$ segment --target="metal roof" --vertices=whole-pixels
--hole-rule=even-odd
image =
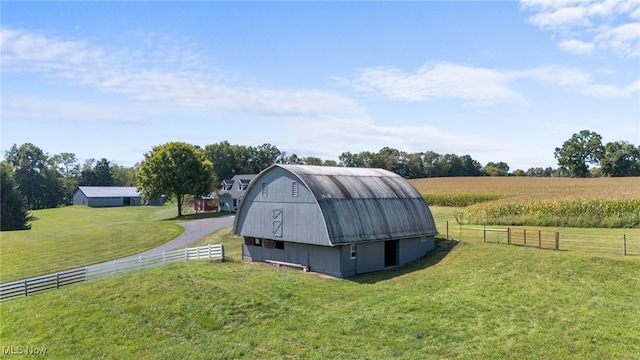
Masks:
[[[77,191],[82,191],[87,198],[108,197],[141,197],[141,194],[137,191],[136,187],[127,187],[105,186],[79,186]]]
[[[325,220],[331,243],[334,244],[428,236],[437,235],[437,230],[431,212],[421,194],[408,182],[400,176],[387,170],[370,168],[357,168],[275,164],[295,175],[307,186],[317,200]]]

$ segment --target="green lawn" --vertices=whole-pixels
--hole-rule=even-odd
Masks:
[[[221,263],[202,260],[176,264],[84,283],[30,297],[0,303],[0,342],[4,345],[44,347],[50,357],[88,359],[98,358],[217,359],[345,359],[505,359],[633,359],[640,354],[640,263],[636,257],[594,256],[577,253],[551,251],[470,241],[451,248],[440,248],[426,258],[398,270],[370,274],[347,280],[338,280],[299,271],[237,261]],[[228,228],[212,235],[227,244],[227,250],[237,255],[241,240],[228,234]]]
[[[78,206],[32,211],[35,218],[32,222],[32,229],[24,231],[10,231],[0,233],[0,282],[7,282],[73,268],[126,256],[155,247],[181,234],[185,230],[174,220],[167,220],[175,217],[176,210],[174,206],[168,205],[160,207],[130,207],[96,208]]]

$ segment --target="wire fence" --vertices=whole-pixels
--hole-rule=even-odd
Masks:
[[[556,231],[545,229],[535,229],[515,227],[500,228],[492,226],[464,225],[457,224],[451,227],[448,221],[446,239],[471,240],[480,240],[487,243],[501,243],[505,244],[568,251],[575,251],[597,253],[617,254],[625,256],[640,256],[640,235],[635,231],[631,231],[631,234],[611,235],[590,235],[569,231]]]

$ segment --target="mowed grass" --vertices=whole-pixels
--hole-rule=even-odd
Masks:
[[[459,212],[457,220],[464,223],[479,224],[536,226],[631,228],[640,227],[640,178],[605,178],[583,179],[556,178],[500,177],[448,178],[420,179],[411,181],[431,204],[448,206],[452,205],[469,207]]]
[[[494,359],[503,358],[526,359],[637,359],[640,349],[640,262],[631,258],[585,255],[477,242],[463,242],[452,248],[439,247],[435,253],[404,268],[340,280],[267,265],[236,262],[193,261],[92,281],[29,297],[3,302],[0,306],[0,339],[3,346],[27,345],[47,349],[47,355],[54,358],[227,359]],[[217,236],[231,248],[239,249],[240,240],[221,231]]]
[[[160,207],[131,207],[93,208],[81,206],[72,206],[61,208],[32,211],[34,218],[31,230],[21,231],[8,231],[0,233],[0,282],[4,283],[114,259],[146,250],[162,244],[182,233],[185,230],[174,221],[167,220],[175,217],[176,208],[168,205]]]

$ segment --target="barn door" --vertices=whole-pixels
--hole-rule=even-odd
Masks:
[[[273,221],[272,234],[276,237],[282,237],[282,221],[283,213],[282,215],[283,210],[281,209],[274,209],[273,212]]]
[[[398,260],[398,240],[391,240],[385,241],[385,245],[384,264],[385,268],[390,267],[397,266]]]

